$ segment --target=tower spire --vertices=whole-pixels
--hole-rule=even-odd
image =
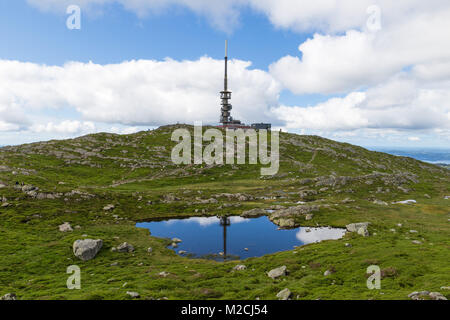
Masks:
[[[230,116],[230,112],[232,108],[232,105],[228,102],[231,98],[231,91],[228,91],[228,74],[227,70],[228,60],[228,42],[229,41],[225,40],[225,59],[224,57],[225,62],[224,83],[224,90],[220,92],[221,96],[221,106],[222,104],[221,110],[220,123],[221,123],[225,125],[231,122],[232,122],[232,117]]]

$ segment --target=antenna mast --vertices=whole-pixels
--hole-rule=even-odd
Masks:
[[[232,105],[228,102],[231,98],[231,91],[228,91],[228,80],[227,71],[228,57],[227,53],[228,49],[228,43],[226,39],[225,42],[225,65],[224,86],[224,90],[220,92],[222,101],[221,103],[222,107],[221,108],[221,112],[220,123],[224,124],[225,125],[229,123],[233,120],[231,116],[230,117],[230,112],[232,108]]]

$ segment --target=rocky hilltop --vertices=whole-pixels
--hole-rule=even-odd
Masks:
[[[0,265],[0,294],[15,293],[18,298],[131,298],[125,293],[132,289],[145,298],[186,298],[277,299],[276,293],[288,285],[293,298],[407,298],[411,292],[427,290],[434,293],[449,284],[449,220],[450,170],[405,157],[398,157],[314,136],[280,133],[280,170],[275,176],[260,176],[260,165],[176,165],[171,162],[172,130],[182,127],[192,130],[191,126],[173,125],[129,135],[100,133],[67,140],[43,142],[0,148],[0,254],[5,262]],[[347,227],[349,231],[344,239],[309,245],[297,250],[246,260],[246,267],[236,275],[234,262],[218,263],[211,261],[181,258],[166,248],[168,241],[149,236],[144,230],[133,227],[137,221],[171,217],[224,215],[253,216],[268,215],[273,222],[284,228],[303,226],[326,226]],[[66,279],[65,267],[76,263],[93,274],[103,275],[85,281],[86,290],[60,290]],[[384,271],[384,295],[367,289],[365,267],[378,263]],[[289,271],[282,284],[266,275],[269,270],[284,264]],[[98,239],[94,244],[78,242],[77,249],[87,247],[91,253],[86,261],[76,258],[74,243],[87,238]],[[128,250],[116,250],[122,246]]]

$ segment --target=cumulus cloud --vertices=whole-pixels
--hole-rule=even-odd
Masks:
[[[95,132],[95,123],[86,121],[82,122],[75,120],[64,120],[64,121],[57,123],[50,122],[46,124],[35,124],[30,127],[30,131],[37,133],[47,133],[68,134],[72,135],[76,134]]]
[[[25,113],[38,113],[48,109],[56,111],[65,108],[75,109],[81,116],[84,121],[89,121],[137,126],[141,125],[152,126],[176,122],[191,123],[202,120],[206,123],[217,123],[219,111],[219,92],[223,85],[223,61],[205,57],[195,61],[177,61],[169,59],[162,61],[145,60],[129,61],[117,64],[103,65],[88,63],[71,62],[61,66],[50,66],[12,61],[0,60],[0,82],[2,86],[0,93],[0,108],[3,112],[0,119],[4,122],[18,125],[25,120]],[[233,93],[233,100],[239,107],[233,112],[236,118],[265,121],[269,115],[269,108],[277,105],[280,86],[267,72],[250,69],[250,62],[234,60],[229,65],[231,77],[230,82],[231,89],[235,89]],[[33,127],[35,131],[53,130],[57,132],[79,130],[90,122],[64,122],[59,126],[52,123]],[[16,112],[23,109],[22,116],[6,116]],[[255,119],[255,110],[258,110],[259,119]]]
[[[282,106],[271,109],[278,119],[285,122],[288,129],[294,129],[301,128],[313,132],[329,136],[334,132],[334,136],[341,137],[353,137],[363,134],[369,137],[378,138],[383,134],[397,134],[401,131],[408,136],[408,132],[420,132],[430,134],[436,134],[445,137],[450,129],[450,87],[444,82],[423,83],[419,78],[415,78],[409,74],[404,73],[395,76],[383,84],[370,88],[365,91],[352,92],[341,98],[333,98],[313,106]]]
[[[438,71],[450,61],[450,42],[442,40],[450,38],[450,5],[448,1],[446,7],[441,10],[425,10],[412,16],[408,19],[402,19],[393,24],[385,26],[378,32],[374,33],[367,30],[348,30],[342,35],[329,35],[316,34],[310,39],[300,45],[301,57],[285,56],[270,66],[271,74],[291,91],[298,94],[311,93],[341,93],[359,89],[384,82],[397,73],[408,68],[415,67],[417,73],[422,72],[424,78],[428,77],[449,76]],[[421,69],[420,65],[434,63],[435,70],[427,69],[433,74],[425,74]]]

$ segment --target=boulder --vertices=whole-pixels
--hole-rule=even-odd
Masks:
[[[105,211],[109,211],[114,209],[116,207],[112,204],[110,204],[106,205],[103,209]]]
[[[17,300],[17,298],[16,294],[12,293],[8,293],[6,294],[0,298],[0,300]]]
[[[413,300],[423,300],[427,299],[438,300],[447,300],[447,298],[445,296],[438,292],[420,291],[416,291],[411,293],[407,296]]]
[[[232,269],[238,271],[242,271],[246,269],[246,266],[244,265],[237,265]]]
[[[130,296],[131,298],[136,299],[134,298],[139,298],[140,296],[140,294],[136,292],[127,291],[126,294]]]
[[[271,270],[268,272],[268,276],[273,279],[274,279],[278,278],[282,276],[286,276],[287,274],[287,268],[286,266],[282,266]]]
[[[286,218],[278,218],[271,221],[273,222],[279,226],[281,228],[293,228],[297,226],[297,225],[294,219]]]
[[[71,227],[70,223],[66,222],[60,225],[59,226],[59,231],[62,232],[69,232],[73,231],[72,227]]]
[[[99,239],[95,240],[89,239],[85,239],[83,240],[76,240],[73,244],[73,252],[75,256],[84,261],[87,261],[92,259],[95,257],[102,247],[103,243],[103,241]]]
[[[183,241],[181,239],[177,238],[173,238],[172,241],[172,243],[180,243]]]
[[[364,222],[360,223],[354,223],[346,225],[347,230],[350,232],[356,232],[361,235],[364,236],[369,236],[369,233],[367,229],[369,224],[371,224],[368,222]]]
[[[290,290],[287,288],[285,288],[276,295],[279,300],[288,300],[292,294]]]
[[[134,251],[134,247],[130,244],[126,242],[125,242],[121,244],[117,247],[117,251],[120,252],[132,252]]]
[[[244,211],[241,215],[241,217],[256,217],[264,215],[267,213],[266,210],[259,208],[255,208],[250,210]]]

